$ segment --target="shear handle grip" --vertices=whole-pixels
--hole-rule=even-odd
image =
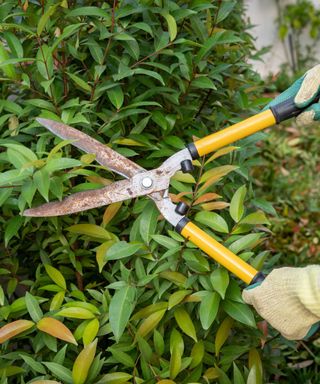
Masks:
[[[275,118],[277,124],[278,123],[299,115],[301,113],[305,111],[305,109],[309,107],[309,105],[315,103],[319,101],[319,97],[318,97],[310,103],[307,107],[303,108],[298,108],[295,103],[294,101],[294,97],[291,98],[280,103],[272,106],[270,108]]]
[[[185,238],[195,244],[198,248],[202,249],[205,253],[238,277],[247,284],[249,285],[261,282],[264,278],[264,276],[249,264],[236,255],[190,221],[186,218],[182,218],[176,227],[176,230]]]

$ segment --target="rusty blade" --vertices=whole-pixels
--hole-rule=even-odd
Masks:
[[[54,134],[63,139],[68,140],[75,140],[72,145],[88,153],[96,154],[96,161],[102,165],[115,172],[127,178],[129,178],[138,173],[144,171],[144,169],[138,165],[107,146],[92,138],[86,134],[76,129],[62,123],[47,119],[41,118],[35,119]]]
[[[60,201],[46,203],[38,207],[25,210],[23,213],[24,216],[41,217],[58,216],[75,213],[94,208],[125,200],[139,196],[148,194],[149,192],[138,185],[134,185],[131,179],[127,180],[120,180],[100,189],[84,191],[73,194]]]

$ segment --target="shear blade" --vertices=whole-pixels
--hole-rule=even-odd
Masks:
[[[36,118],[38,122],[57,136],[65,140],[75,140],[72,145],[88,153],[96,154],[96,161],[102,165],[124,177],[129,178],[138,173],[145,170],[138,165],[107,146],[92,138],[86,134],[67,125],[52,120],[41,118]]]
[[[122,201],[142,195],[140,188],[135,188],[131,179],[125,180],[118,181],[100,189],[80,192],[71,195],[61,201],[46,203],[38,207],[25,210],[23,213],[24,216],[40,217],[61,216],[107,205],[116,202]]]

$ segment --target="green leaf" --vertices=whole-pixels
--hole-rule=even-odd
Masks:
[[[119,341],[125,329],[130,318],[132,312],[135,306],[136,294],[136,289],[132,286],[128,285],[115,292],[111,300],[109,309],[110,323],[111,328],[117,342]]]
[[[146,76],[151,77],[157,80],[158,80],[164,87],[165,83],[161,75],[158,73],[154,71],[147,70],[142,68],[138,68],[133,71],[133,73],[138,75],[142,75]]]
[[[149,333],[155,329],[163,317],[166,312],[166,308],[153,313],[146,318],[141,324],[138,329],[136,335],[136,337],[142,337],[142,338],[146,337]]]
[[[214,290],[218,292],[222,299],[226,298],[225,297],[225,293],[228,287],[229,283],[229,274],[227,270],[221,267],[216,269],[211,273],[210,278],[211,283]]]
[[[67,13],[67,17],[89,16],[95,16],[104,18],[111,21],[111,17],[110,13],[107,9],[103,9],[99,7],[90,6],[84,7],[85,6],[80,6],[77,8],[73,9],[69,12]]]
[[[264,212],[258,211],[260,212],[255,212],[250,214],[243,218],[240,222],[240,224],[250,224],[254,225],[261,224],[270,224],[270,223],[266,216]]]
[[[118,109],[120,109],[122,105],[124,100],[124,96],[122,90],[120,86],[116,86],[107,91],[108,96],[112,104]]]
[[[151,238],[159,244],[168,249],[170,249],[175,248],[179,246],[179,243],[175,240],[167,236],[161,235],[152,235]]]
[[[231,216],[235,222],[239,222],[241,219],[243,215],[244,211],[244,201],[246,194],[247,190],[245,185],[243,185],[236,191],[231,200],[229,211]]]
[[[180,290],[173,293],[169,296],[168,304],[168,308],[169,310],[179,303],[188,295],[192,293],[192,291],[190,290]]]
[[[103,377],[95,384],[124,384],[128,382],[132,377],[133,376],[129,374],[124,372],[113,372],[115,373],[110,373],[103,375]]]
[[[42,196],[44,197],[46,201],[49,201],[48,194],[49,194],[50,182],[50,178],[48,173],[45,168],[43,168],[39,170],[33,175],[33,180],[36,187]]]
[[[191,351],[192,362],[191,363],[189,367],[191,369],[199,365],[202,361],[204,357],[205,350],[203,340],[199,341],[200,342],[195,343]]]
[[[221,2],[218,14],[216,20],[216,22],[217,24],[224,20],[231,12],[235,6],[236,5],[236,1],[230,0],[222,2]]]
[[[251,200],[251,203],[258,208],[269,214],[276,216],[277,216],[277,213],[273,207],[271,203],[265,200],[260,198],[256,198],[256,199]]]
[[[23,58],[23,49],[22,45],[20,41],[12,32],[7,31],[3,33],[3,35],[12,53],[18,58]]]
[[[66,229],[70,232],[78,234],[85,235],[96,238],[108,240],[113,240],[112,234],[103,228],[99,226],[92,224],[77,224],[69,227]]]
[[[17,74],[15,68],[9,61],[9,55],[6,49],[4,48],[3,43],[0,42],[0,65],[1,69],[7,77],[11,79],[15,79],[17,78]]]
[[[142,244],[138,243],[139,244],[129,243],[128,243],[124,241],[121,241],[114,244],[109,248],[108,248],[104,258],[104,261],[116,260],[120,259],[125,258],[134,254],[140,249],[141,249]]]
[[[65,40],[66,39],[73,34],[84,25],[87,25],[84,23],[77,23],[79,24],[74,24],[68,25],[64,28],[62,34],[55,40],[50,49],[53,53],[56,48],[57,48],[61,41]],[[72,11],[68,13],[67,16],[69,16]],[[83,7],[79,9],[82,9],[86,7]]]
[[[48,171],[48,173],[52,173],[58,170],[64,170],[68,168],[78,167],[82,165],[82,163],[78,160],[67,158],[53,158],[49,161],[48,161],[45,167],[46,171]]]
[[[67,368],[60,364],[59,364],[52,362],[43,362],[43,363],[51,372],[55,377],[67,384],[73,384],[72,375],[71,371]]]
[[[215,352],[216,356],[219,356],[219,354],[221,347],[222,347],[229,336],[230,335],[230,331],[233,325],[234,321],[231,317],[226,317],[220,325],[216,333],[214,346],[215,344]]]
[[[46,371],[42,364],[39,362],[38,362],[31,357],[27,355],[23,354],[20,354],[20,357],[24,360],[27,365],[31,367],[34,371],[42,374],[46,374]]]
[[[91,92],[91,87],[88,83],[78,76],[74,74],[67,72],[68,75],[79,87],[88,92]]]
[[[95,315],[89,310],[84,308],[78,307],[66,307],[68,308],[64,308],[55,314],[57,316],[67,317],[71,318],[82,319],[91,319],[95,317]]]
[[[183,332],[189,336],[197,343],[197,339],[195,327],[187,311],[180,307],[175,310],[174,315],[175,318],[178,325]]]
[[[195,88],[206,89],[217,89],[215,85],[211,79],[207,77],[203,76],[195,78],[191,83],[191,86]]]
[[[202,297],[199,310],[199,314],[202,327],[204,330],[208,330],[212,324],[216,317],[218,312],[220,300],[220,296],[215,292],[206,292],[206,294]]]
[[[241,384],[245,384],[245,381],[239,369],[235,363],[233,363],[233,379],[234,383]]]
[[[250,249],[255,246],[258,242],[262,234],[258,233],[252,233],[254,234],[249,234],[241,237],[237,240],[232,243],[229,247],[230,250],[236,254],[245,249]]]
[[[166,20],[168,25],[168,29],[170,38],[170,41],[172,41],[176,38],[177,32],[177,25],[174,17],[168,13],[163,13],[163,16]]]
[[[152,202],[148,202],[141,216],[139,230],[142,238],[146,244],[149,244],[153,234],[154,234],[157,226],[157,217],[159,216],[159,212],[154,203]]]
[[[28,292],[26,292],[25,297],[25,301],[28,312],[33,321],[37,323],[43,316],[43,313],[36,298],[31,294]]]
[[[2,172],[0,175],[0,186],[8,186],[23,180],[28,176],[28,173],[24,172],[21,172],[21,170],[8,170],[10,171]]]
[[[236,320],[248,326],[256,328],[256,325],[254,317],[252,312],[248,305],[228,300],[227,300],[222,303],[222,306],[225,312],[230,316]]]
[[[58,4],[55,5],[51,6],[47,9],[47,10],[41,17],[39,20],[37,28],[37,35],[40,36],[43,30],[47,24],[49,19],[51,15],[53,15],[56,10],[56,9],[58,6]]]
[[[66,283],[65,279],[60,271],[52,266],[48,264],[45,264],[45,268],[47,273],[49,276],[57,285],[65,290],[66,288]]]
[[[198,212],[195,217],[195,220],[200,223],[205,225],[212,229],[222,233],[229,233],[229,231],[228,226],[226,222],[221,216],[216,213],[212,212],[202,211],[203,212]]]
[[[22,225],[24,220],[23,217],[19,216],[14,216],[7,222],[5,231],[4,236],[5,244],[6,248],[9,242],[13,237],[18,236],[18,232]]]

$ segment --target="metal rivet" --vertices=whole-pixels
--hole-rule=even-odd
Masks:
[[[152,178],[148,177],[146,177],[142,179],[142,186],[145,188],[149,188],[153,185],[153,181]]]

